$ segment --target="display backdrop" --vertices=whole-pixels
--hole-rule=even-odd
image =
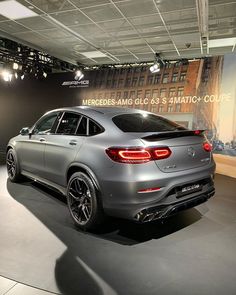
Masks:
[[[211,57],[189,61],[182,61],[178,63],[171,63],[161,69],[159,73],[151,74],[148,67],[122,68],[118,69],[108,68],[86,72],[83,81],[74,80],[74,73],[56,74],[48,75],[47,79],[39,80],[29,77],[21,81],[17,80],[9,83],[0,80],[0,150],[4,151],[9,138],[18,133],[22,126],[30,126],[46,111],[57,107],[77,105],[86,105],[127,107],[147,110],[162,115],[191,129],[208,129],[207,137],[212,141],[217,167],[217,172],[236,177],[236,88],[235,84],[236,76],[236,55],[232,54],[224,56]]]

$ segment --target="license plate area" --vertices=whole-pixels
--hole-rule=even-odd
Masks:
[[[190,184],[187,184],[183,186],[177,187],[176,190],[177,198],[179,198],[192,193],[197,192],[202,190],[202,184],[198,183],[194,183]]]

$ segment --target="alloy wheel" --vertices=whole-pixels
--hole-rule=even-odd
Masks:
[[[16,173],[16,162],[14,157],[12,153],[13,152],[9,152],[7,155],[7,167],[8,175],[9,175],[11,179],[15,177]]]
[[[68,204],[71,212],[73,216],[78,223],[82,225],[88,222],[91,216],[92,212],[92,202],[91,193],[89,188],[85,181],[83,179],[76,177],[70,182],[69,187]]]

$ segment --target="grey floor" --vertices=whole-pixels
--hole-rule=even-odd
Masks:
[[[146,295],[179,294],[183,295],[196,294],[236,294],[236,179],[223,176],[216,175],[216,196],[204,204],[177,215],[169,219],[163,224],[157,222],[152,224],[140,225],[125,221],[113,220],[101,231],[93,234],[80,232],[74,227],[62,197],[41,186],[28,181],[21,184],[13,184],[7,181],[7,176],[5,166],[0,166],[0,274],[17,282],[52,292],[68,295],[72,294],[91,295],[128,295],[139,294]],[[21,291],[11,294],[39,294],[34,291]]]

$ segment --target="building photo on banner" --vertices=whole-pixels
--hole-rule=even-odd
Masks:
[[[236,295],[236,192],[236,0],[1,0],[0,5],[0,295],[225,295]]]
[[[152,112],[161,115],[174,121],[190,129],[202,129],[206,130],[207,136],[213,146],[214,157],[217,163],[217,172],[231,176],[236,177],[236,86],[233,82],[236,78],[236,59],[235,55],[230,54],[223,56],[209,57],[205,59],[187,60],[175,63],[169,63],[162,65],[158,73],[151,73],[148,66],[143,66],[131,68],[113,69],[107,69],[99,71],[95,71],[86,75],[86,79],[80,81],[80,83],[70,84],[64,82],[63,86],[68,87],[82,87],[81,94],[81,105],[110,106],[114,106],[136,108]]]

